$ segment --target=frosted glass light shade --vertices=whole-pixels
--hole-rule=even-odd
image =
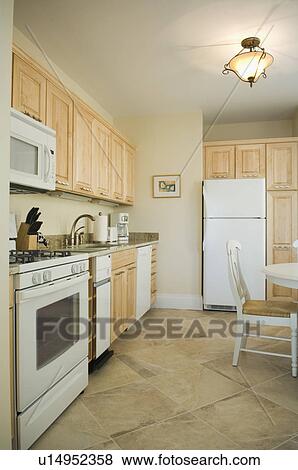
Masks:
[[[265,69],[270,66],[273,62],[273,57],[268,53],[261,51],[251,51],[243,53],[237,55],[231,59],[228,65],[228,68],[235,73],[241,80],[249,82],[256,82],[261,75],[265,73]]]

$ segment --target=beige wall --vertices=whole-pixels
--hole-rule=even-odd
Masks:
[[[201,202],[201,146],[190,164],[182,176],[182,197],[177,199],[152,199],[152,175],[179,174],[195,146],[200,140],[202,136],[202,114],[198,113],[114,119],[116,125],[137,144],[136,177],[136,206],[130,210],[130,229],[134,231],[156,231],[160,233],[160,242],[158,260],[158,305],[165,307],[198,308],[201,300],[201,231],[202,227]]]
[[[205,122],[204,126],[204,141],[229,140],[250,139],[276,137],[289,137],[293,136],[293,124],[292,120],[281,120],[279,121],[265,121],[245,122],[221,124],[214,125],[208,132],[209,125]]]
[[[42,213],[39,219],[44,222],[41,230],[44,234],[48,235],[65,234],[70,232],[71,226],[75,218],[79,215],[84,213],[88,213],[92,215],[98,215],[100,210],[103,214],[108,214],[114,211],[113,206],[87,202],[83,200],[71,200],[54,196],[50,196],[46,194],[29,195],[10,195],[10,211],[16,213],[17,223],[18,227],[20,222],[24,221],[28,210],[34,206],[39,207]],[[88,225],[87,226],[88,230],[93,231],[93,227],[92,222],[87,221]],[[82,220],[82,226],[86,221]]]
[[[71,200],[61,199],[42,194],[35,195],[11,195],[10,200],[10,208],[11,212],[15,212],[17,216],[17,223],[24,221],[25,215],[32,206],[36,206],[40,207],[42,214],[41,219],[45,222],[42,228],[43,234],[52,235],[69,233],[73,220],[79,215],[86,212],[96,216],[100,210],[105,214],[113,212],[113,206],[102,205],[86,202],[82,199]],[[108,113],[87,93],[74,81],[66,74],[54,64],[54,67],[63,83],[67,87],[88,104],[108,121],[113,124],[112,116]],[[25,36],[18,30],[14,27],[13,34],[13,40],[15,44],[23,49],[30,56],[52,73],[53,71],[38,48]],[[41,44],[42,47],[46,50],[45,45]],[[92,230],[92,224],[88,227]]]
[[[0,7],[0,46],[1,68],[0,93],[0,114],[1,118],[0,133],[0,205],[1,219],[0,242],[0,302],[1,306],[0,313],[1,320],[0,337],[0,432],[0,449],[11,449],[11,436],[10,395],[10,377],[9,336],[8,293],[8,222],[9,200],[9,164],[10,108],[10,89],[11,67],[11,47],[13,12],[13,0],[1,0]]]

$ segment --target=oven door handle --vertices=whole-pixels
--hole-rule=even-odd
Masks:
[[[70,286],[71,281],[71,287],[76,286],[74,285],[81,284],[85,279],[87,280],[89,276],[88,271],[80,275],[69,277],[65,279],[58,281],[54,281],[51,283],[44,286],[39,287],[35,287],[22,291],[18,291],[16,294],[16,302],[19,303],[41,296],[64,289]]]

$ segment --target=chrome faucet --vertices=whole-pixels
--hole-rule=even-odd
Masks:
[[[76,245],[78,241],[78,237],[76,237],[76,233],[81,229],[85,227],[83,226],[78,228],[80,229],[76,229],[76,226],[79,220],[83,218],[88,218],[93,221],[95,221],[95,217],[89,214],[83,214],[79,216],[78,216],[73,223],[72,226],[69,237],[70,241],[70,245],[72,246]]]

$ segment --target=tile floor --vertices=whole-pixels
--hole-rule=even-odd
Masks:
[[[88,388],[55,422],[31,448],[38,449],[240,449],[298,449],[298,379],[291,378],[289,360],[280,358],[241,353],[240,364],[236,369],[231,366],[233,346],[231,330],[235,316],[229,313],[209,313],[193,311],[154,309],[143,316],[140,334],[132,339],[133,328],[113,343],[114,355],[105,365],[90,376]],[[250,346],[278,350],[282,347],[285,352],[288,345],[270,341],[250,339]],[[171,337],[157,337],[157,331],[161,325],[171,329]],[[267,328],[266,334],[289,335],[286,329]],[[217,332],[210,336],[210,329],[227,330],[224,338]],[[155,325],[153,333],[148,324]]]

